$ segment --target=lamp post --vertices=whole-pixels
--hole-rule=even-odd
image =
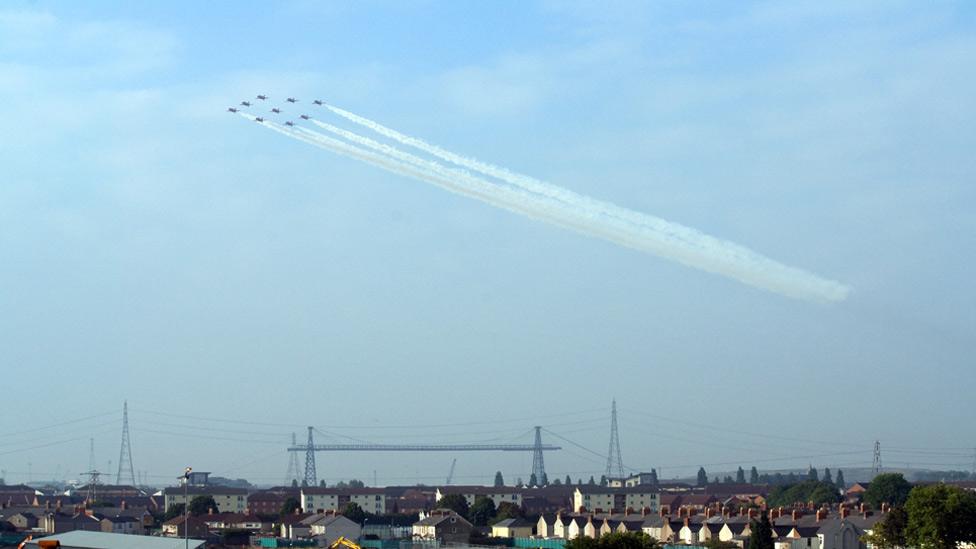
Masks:
[[[188,536],[188,523],[189,511],[188,488],[189,480],[192,469],[191,467],[186,467],[182,477],[184,488],[184,528],[185,548],[189,549]]]

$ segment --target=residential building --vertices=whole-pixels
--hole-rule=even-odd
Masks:
[[[233,488],[216,485],[191,485],[186,487],[168,487],[163,490],[165,501],[165,509],[167,510],[176,505],[188,503],[183,493],[187,492],[190,503],[197,496],[209,496],[213,498],[217,506],[216,511],[222,513],[243,513],[247,508],[247,490],[242,488]]]
[[[577,512],[594,512],[621,513],[646,510],[650,512],[656,512],[659,506],[660,496],[656,488],[641,485],[629,487],[621,487],[617,488],[592,485],[585,485],[574,488],[573,510]]]
[[[204,538],[208,536],[209,530],[203,520],[198,517],[192,516],[185,517],[183,516],[177,516],[167,521],[162,524],[162,536],[186,538],[187,529],[190,537],[199,538]]]
[[[534,535],[535,523],[520,517],[518,518],[511,518],[500,521],[491,526],[491,532],[492,537],[512,538],[525,538]]]
[[[273,489],[263,490],[249,494],[247,498],[247,513],[249,514],[270,516],[279,514],[286,500],[293,497],[301,506],[301,489],[297,488],[271,488]]]
[[[474,504],[477,498],[482,497],[486,497],[492,500],[497,508],[502,502],[507,502],[522,507],[522,489],[512,486],[493,487],[479,486],[446,486],[437,489],[435,493],[436,502],[447,495],[454,494],[460,494],[464,496],[470,506]]]
[[[386,514],[386,498],[384,488],[341,488],[303,487],[300,493],[302,509],[311,512],[319,512],[331,510],[341,511],[350,503],[355,503],[366,512],[376,514]]]
[[[144,533],[143,524],[142,520],[133,516],[127,515],[117,515],[113,516],[105,516],[100,520],[101,532],[121,534],[140,534]]]
[[[435,509],[432,513],[413,524],[412,531],[413,537],[418,540],[436,540],[442,543],[468,543],[473,529],[472,524],[449,509]]]

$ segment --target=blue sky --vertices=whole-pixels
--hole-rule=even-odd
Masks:
[[[88,465],[88,437],[95,437],[99,462],[117,459],[121,402],[131,402],[135,468],[168,481],[186,465],[269,483],[284,475],[287,459],[279,441],[313,424],[343,440],[531,440],[523,432],[540,423],[599,453],[606,451],[609,401],[618,398],[624,462],[633,468],[661,467],[667,476],[691,473],[701,464],[868,466],[874,439],[891,448],[888,464],[969,465],[959,449],[976,441],[965,403],[976,387],[972,364],[976,301],[972,280],[976,106],[974,12],[967,3],[673,3],[477,2],[81,3],[5,2],[0,13],[0,258],[0,360],[6,404],[0,428],[0,464],[12,481],[58,473],[69,478]],[[702,230],[854,287],[852,298],[835,306],[799,302],[530,220],[282,138],[225,113],[226,106],[259,94],[321,98],[437,144],[606,200]],[[439,480],[454,456],[321,456],[320,471],[331,480],[376,475],[381,483]],[[527,476],[532,456],[460,456],[459,480],[488,482],[498,468],[508,477]],[[553,475],[589,476],[604,469],[598,457],[574,447],[546,458]],[[115,413],[65,425],[64,420]]]

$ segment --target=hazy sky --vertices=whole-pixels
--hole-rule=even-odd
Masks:
[[[267,484],[284,479],[290,432],[318,425],[318,441],[528,442],[537,423],[601,455],[607,451],[610,399],[618,399],[623,463],[635,469],[659,468],[666,477],[707,469],[870,466],[873,440],[882,440],[885,464],[970,469],[976,437],[971,402],[974,389],[976,202],[976,11],[970,3],[420,2],[135,3],[14,1],[0,7],[0,382],[0,465],[12,482],[56,476],[74,478],[88,466],[88,438],[94,436],[99,469],[118,461],[122,401],[130,401],[134,468],[165,484],[187,466]],[[525,218],[286,139],[224,111],[256,93],[325,100],[444,146],[612,202],[696,228],[853,287],[847,302],[827,305],[797,301]],[[319,476],[331,481],[353,477],[383,483],[442,482],[455,456],[457,482],[488,482],[497,468],[511,481],[531,470],[531,454],[319,454]],[[549,477],[600,475],[601,457],[546,434],[567,450],[546,454]]]

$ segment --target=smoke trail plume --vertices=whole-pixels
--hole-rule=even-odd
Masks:
[[[713,237],[691,228],[590,198],[542,181],[450,152],[330,105],[324,106],[344,118],[401,144],[415,148],[442,160],[504,182],[490,181],[464,170],[411,154],[392,146],[317,120],[311,122],[340,139],[301,127],[287,127],[271,122],[264,122],[265,126],[290,137],[336,153],[369,163],[392,172],[433,184],[450,191],[481,200],[489,204],[585,234],[667,258],[689,266],[735,279],[746,284],[795,298],[816,301],[843,301],[851,290],[845,285],[775,261],[739,245]],[[240,113],[253,121],[252,115]]]

